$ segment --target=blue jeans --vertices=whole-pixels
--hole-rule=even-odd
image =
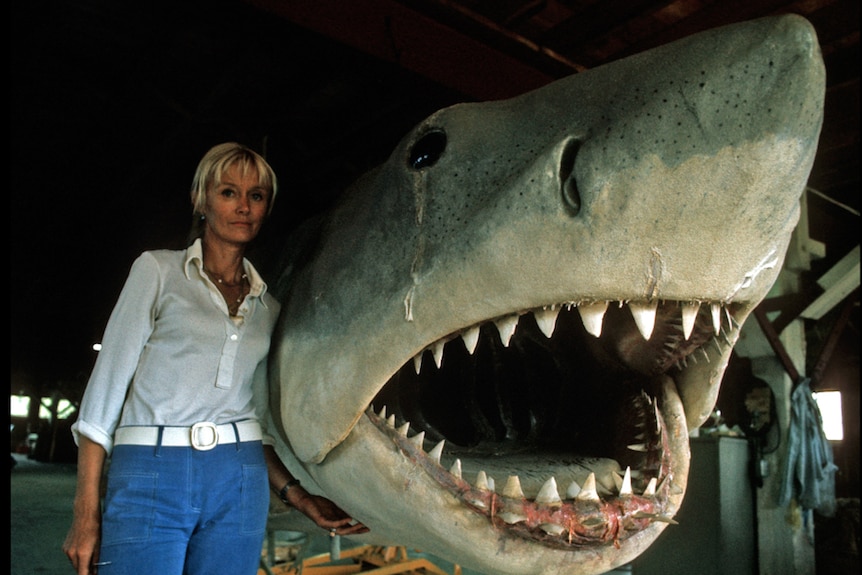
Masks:
[[[109,470],[103,517],[99,575],[257,575],[267,520],[269,501],[268,475],[260,440],[239,443],[219,445],[209,451],[199,451],[190,447],[119,445],[114,447]]]

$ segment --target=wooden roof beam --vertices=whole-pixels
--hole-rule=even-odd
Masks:
[[[500,50],[493,48],[401,4],[393,0],[290,0],[245,0],[248,4],[281,17],[295,24],[385,61],[389,61],[449,88],[480,101],[509,98],[547,84],[556,78]]]

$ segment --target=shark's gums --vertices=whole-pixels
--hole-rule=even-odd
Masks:
[[[781,15],[711,30],[559,81],[510,100],[456,105],[436,112],[407,134],[386,162],[358,180],[331,211],[309,223],[287,242],[275,290],[284,310],[274,337],[270,369],[275,417],[285,439],[284,454],[312,491],[322,492],[372,529],[360,541],[407,545],[488,574],[598,574],[635,559],[672,523],[686,491],[689,463],[688,431],[699,426],[712,410],[739,329],[776,280],[799,213],[799,200],[812,165],[823,117],[824,67],[813,28],[801,17]]]

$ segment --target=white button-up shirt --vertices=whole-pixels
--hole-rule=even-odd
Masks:
[[[157,250],[144,252],[135,260],[105,329],[102,345],[82,399],[78,419],[71,428],[77,442],[79,433],[102,445],[110,455],[113,445],[113,435],[117,427],[147,425],[190,426],[203,420],[219,424],[256,418],[264,428],[264,443],[273,444],[273,438],[265,432],[268,415],[267,353],[280,306],[250,262],[245,259],[244,268],[250,283],[250,291],[240,306],[237,317],[231,317],[223,297],[203,270],[201,241],[197,241],[186,250]]]

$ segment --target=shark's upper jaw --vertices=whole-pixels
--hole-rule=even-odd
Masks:
[[[657,532],[672,520],[685,487],[688,462],[686,418],[673,378],[685,372],[689,364],[714,362],[721,371],[738,332],[741,306],[691,302],[622,303],[585,301],[554,305],[498,318],[433,342],[395,375],[375,399],[366,416],[412,460],[466,506],[487,517],[494,528],[553,547],[570,548],[616,544],[658,522]]]

